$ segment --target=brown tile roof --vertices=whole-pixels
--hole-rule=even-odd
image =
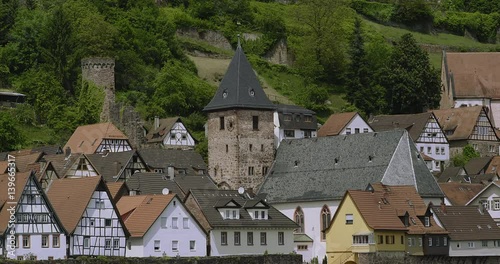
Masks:
[[[17,203],[19,200],[26,184],[30,176],[31,172],[18,172],[15,176],[15,192],[13,197],[11,197],[8,191],[9,178],[9,174],[0,174],[0,219],[0,235],[2,235],[7,229],[8,222],[10,217],[10,212],[6,210],[12,205],[8,202],[13,202]]]
[[[332,136],[339,135],[344,127],[348,125],[348,123],[359,113],[355,112],[346,112],[348,113],[344,113],[332,114],[325,123],[318,131],[317,136],[319,137]]]
[[[48,197],[66,230],[71,234],[72,234],[81,218],[94,192],[98,187],[101,182],[101,177],[83,177],[85,178],[59,179],[53,181],[48,191]],[[104,186],[106,185],[102,182]]]
[[[59,178],[64,178],[69,169],[70,169],[75,162],[77,162],[82,154],[76,153],[72,153],[67,159],[64,155],[58,154],[50,155],[46,155],[42,158],[46,161],[51,163]]]
[[[170,194],[166,195],[151,195],[129,196],[125,196],[121,198],[117,205],[121,215],[124,212],[129,212],[133,210],[124,221],[124,222],[132,237],[143,237],[152,225],[158,218],[175,196],[175,194]]]
[[[94,154],[103,139],[128,139],[116,126],[109,122],[107,123],[101,123],[89,125],[81,126],[76,129],[64,147],[65,150],[69,146],[71,149],[72,153]]]
[[[453,75],[455,97],[464,98],[464,97],[487,98],[491,98],[496,99],[500,98],[500,75],[496,74],[500,71],[500,53],[496,52],[479,52],[457,53],[450,53],[446,52],[446,60],[448,72]]]
[[[44,154],[39,152],[37,153],[31,153],[23,155],[15,155],[15,159],[16,165],[19,171],[21,172],[25,172],[30,170],[30,169],[29,165],[37,162],[40,161]]]
[[[454,131],[454,133],[450,135],[446,134],[449,141],[457,140],[461,140],[468,139],[470,135],[471,135],[481,112],[482,108],[481,106],[474,106],[472,107],[465,107],[448,109],[432,110],[437,119],[441,127],[445,132],[449,130]]]
[[[488,167],[489,164],[492,158],[493,157],[477,157],[471,159],[465,164],[464,168],[467,174],[470,175],[474,175],[484,173]]]
[[[147,143],[162,142],[165,137],[170,131],[175,123],[181,118],[177,117],[169,117],[171,118],[160,119],[159,122],[159,126],[160,127],[151,129],[146,136]]]
[[[432,115],[431,111],[430,112],[415,114],[397,115],[381,115],[372,117],[368,122],[371,127],[377,132],[382,131],[392,130],[396,128],[402,128],[407,130],[414,141],[418,140],[418,139],[423,131],[428,120]]]
[[[116,202],[117,202],[116,197],[121,189],[124,188],[128,189],[128,188],[125,182],[121,181],[119,182],[106,182],[106,184],[113,200]]]
[[[472,184],[468,183],[450,182],[444,183],[439,183],[439,185],[446,196],[453,206],[462,206],[468,202],[476,195],[485,187],[483,184]]]
[[[493,173],[497,174],[500,169],[500,156],[494,156],[491,160],[487,168],[485,173]]]
[[[481,213],[478,206],[431,206],[435,216],[437,216],[439,220],[449,233],[450,238],[455,241],[472,240],[496,240],[500,239],[500,229],[488,212]]]
[[[4,161],[0,161],[0,174],[2,174],[7,173],[7,170],[9,162],[6,160]]]

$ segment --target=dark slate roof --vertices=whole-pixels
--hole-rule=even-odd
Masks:
[[[465,170],[467,174],[471,175],[475,174],[479,174],[483,169],[484,171],[485,172],[492,158],[493,157],[479,157],[475,158],[472,158],[464,167]]]
[[[275,161],[259,191],[259,195],[266,195],[267,201],[271,203],[280,203],[300,201],[311,201],[340,200],[348,189],[364,190],[368,183],[374,183],[381,182],[386,185],[416,185],[418,193],[424,197],[444,197],[433,175],[431,174],[405,130],[394,130],[385,132],[365,133],[306,139],[283,140],[277,151]]]
[[[487,211],[482,214],[477,206],[431,206],[432,210],[444,227],[449,233],[450,238],[455,241],[468,240],[496,240],[500,239],[500,229]]]
[[[105,182],[113,182],[118,180],[113,176],[117,176],[120,171],[128,164],[135,152],[135,150],[132,151],[120,152],[110,152],[106,155],[100,154],[88,154],[87,156],[97,172],[104,178]]]
[[[294,241],[295,243],[300,242],[311,242],[312,244],[313,240],[312,238],[311,238],[306,234],[294,234]]]
[[[84,154],[74,153],[68,156],[67,158],[65,155],[56,154],[52,155],[47,155],[43,156],[43,160],[47,162],[51,162],[55,171],[60,178],[64,178],[65,177],[67,172],[75,162]]]
[[[285,228],[297,228],[297,224],[273,207],[271,205],[268,210],[269,220],[253,220],[245,208],[241,207],[239,210],[240,215],[240,219],[228,219],[224,220],[215,205],[220,204],[220,201],[224,202],[225,201],[233,200],[240,205],[244,205],[247,200],[252,200],[246,194],[240,195],[237,190],[191,190],[190,194],[197,202],[204,216],[212,228],[217,227],[259,227],[264,228],[268,227]]]
[[[276,105],[277,109],[280,127],[283,129],[300,129],[313,130],[317,130],[317,120],[315,112],[299,106],[291,105]],[[284,115],[291,115],[291,120],[289,121],[284,120]],[[311,121],[306,122],[304,116],[311,116]]]
[[[451,167],[447,167],[441,174],[438,179],[438,182],[442,183],[447,182],[448,182],[449,179],[452,182],[461,182],[464,180],[464,176],[462,175],[460,175],[460,173],[463,168],[461,167],[457,167],[449,166]]]
[[[216,111],[226,109],[242,108],[255,109],[274,110],[275,107],[265,94],[260,84],[258,79],[253,70],[240,45],[238,44],[235,54],[230,63],[226,73],[210,103],[206,105],[203,111]]]
[[[490,174],[485,174],[469,175],[465,176],[465,180],[466,182],[475,183],[488,184],[494,181],[498,180],[498,176],[494,173],[488,173]]]
[[[407,130],[414,141],[418,140],[419,136],[424,130],[427,122],[429,118],[433,115],[431,111],[426,113],[413,114],[397,115],[381,115],[372,117],[368,122],[373,129],[378,132],[392,130],[396,128],[401,128]]]
[[[164,169],[168,166],[173,166],[176,168],[183,168],[187,169],[187,174],[190,175],[196,174],[193,168],[207,170],[207,166],[200,154],[193,150],[164,149],[150,148],[152,149],[143,149],[138,151],[140,155],[146,163],[150,168],[160,168]]]
[[[32,153],[37,152],[42,152],[46,154],[47,155],[62,154],[64,153],[61,146],[53,145],[49,145],[51,146],[42,146],[36,147],[31,150]]]
[[[206,175],[184,175],[182,176],[176,176],[174,179],[175,182],[184,193],[188,193],[190,189],[210,189],[214,190],[218,188],[217,187],[213,180],[212,180],[210,176]]]
[[[136,173],[131,176],[126,182],[129,189],[133,191],[139,191],[139,194],[162,194],[163,189],[166,188],[172,193],[177,194],[183,201],[185,194],[179,186],[172,180],[167,179],[165,174],[154,173],[150,172],[144,173]]]

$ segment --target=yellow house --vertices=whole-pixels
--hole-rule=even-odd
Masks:
[[[408,230],[403,223],[387,200],[386,195],[381,191],[370,191],[350,190],[347,191],[336,212],[330,226],[326,232],[326,251],[328,258],[328,264],[337,263],[341,264],[348,263],[359,263],[359,253],[389,252],[393,254],[398,253],[405,254],[405,232]]]

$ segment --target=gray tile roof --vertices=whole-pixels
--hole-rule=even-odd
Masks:
[[[449,180],[453,182],[461,182],[464,180],[464,176],[460,174],[463,169],[462,167],[455,167],[452,166],[448,167],[443,171],[439,177],[438,182],[442,183],[447,182]]]
[[[164,169],[168,166],[173,166],[176,168],[183,168],[187,169],[187,174],[190,175],[196,174],[193,168],[200,169],[207,171],[207,166],[200,154],[193,150],[164,149],[150,148],[152,149],[143,149],[138,151],[140,155],[146,163],[150,168]]]
[[[415,114],[395,115],[381,115],[372,117],[368,122],[371,127],[377,132],[392,130],[396,128],[401,128],[407,130],[414,141],[418,140],[419,136],[424,130],[426,124],[428,120],[434,114],[431,112],[424,113]]]
[[[46,154],[47,155],[59,154],[63,154],[64,152],[61,146],[54,145],[51,145],[47,146],[42,146],[36,147],[31,150],[32,154],[34,152],[42,152]]]
[[[154,173],[150,172],[145,173],[136,173],[129,178],[126,183],[129,189],[133,191],[137,191],[141,194],[162,194],[163,189],[166,188],[172,193],[178,194],[179,198],[184,200],[185,194],[179,186],[172,180],[167,179],[165,174]]]
[[[483,173],[485,172],[492,158],[493,157],[476,157],[478,158],[473,158],[467,162],[464,167],[466,173],[470,175]]]
[[[178,176],[174,178],[174,180],[182,191],[187,194],[188,193],[190,189],[210,189],[214,190],[217,189],[217,185],[216,185],[211,177],[207,175],[184,175],[182,176]]]
[[[388,132],[365,133],[306,139],[295,139],[283,141],[277,151],[275,161],[258,193],[266,196],[267,201],[271,203],[280,203],[300,201],[340,200],[348,189],[364,190],[369,183],[381,182],[387,185],[416,185],[418,193],[424,197],[444,197],[434,177],[429,171],[410,138],[406,130],[393,130]]]
[[[68,156],[67,158],[65,155],[58,154],[48,155],[43,156],[43,160],[47,162],[51,162],[55,171],[60,178],[65,178],[66,174],[71,167],[83,154],[75,153],[74,153]]]
[[[88,154],[87,156],[98,173],[98,174],[102,176],[106,182],[114,182],[118,180],[113,176],[117,176],[121,171],[129,162],[135,153],[135,149],[134,151],[118,152],[110,152],[106,155],[100,154]]]
[[[299,106],[291,105],[276,105],[277,109],[280,127],[283,129],[294,129],[313,130],[317,130],[317,120],[315,112]],[[289,121],[284,120],[284,115],[291,115],[291,120]],[[311,116],[312,121],[306,122],[304,116]]]
[[[197,202],[204,216],[212,228],[219,227],[259,227],[263,228],[267,227],[288,228],[297,228],[297,224],[270,205],[268,211],[269,219],[265,220],[253,220],[247,211],[242,207],[239,209],[240,219],[228,219],[224,220],[215,205],[222,203],[219,201],[227,202],[232,199],[237,203],[243,206],[247,200],[252,200],[245,195],[246,194],[240,195],[237,190],[191,190],[190,194]]]
[[[262,88],[257,77],[254,72],[240,45],[238,44],[235,54],[230,63],[226,73],[211,101],[205,107],[202,111],[216,111],[226,109],[242,108],[275,110],[275,107],[267,97]]]

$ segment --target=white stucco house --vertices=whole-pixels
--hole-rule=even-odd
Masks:
[[[500,225],[500,182],[494,181],[486,186],[467,203],[466,206],[475,206],[473,207],[482,206],[486,212],[487,211],[497,224]]]
[[[117,205],[126,226],[130,233],[130,237],[127,243],[126,257],[160,257],[164,256],[173,257],[179,256],[184,257],[203,256],[207,256],[207,236],[204,230],[175,194],[168,194],[164,195],[148,195],[126,196],[121,197]]]
[[[277,148],[283,139],[304,138],[317,137],[317,121],[316,114],[314,111],[306,109],[302,107],[293,105],[276,105],[276,110],[273,115],[274,129],[274,134],[275,138],[274,145]]]
[[[356,112],[349,112],[345,113],[332,114],[325,123],[321,127],[318,131],[318,137],[355,134],[362,133],[368,133],[374,131],[370,125]]]

